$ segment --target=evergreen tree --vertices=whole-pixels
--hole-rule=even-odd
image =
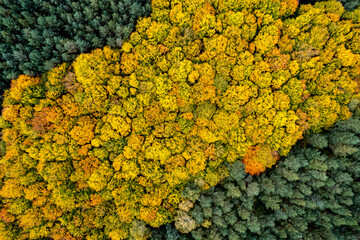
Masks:
[[[232,174],[219,185],[202,192],[195,202],[194,206],[185,213],[196,221],[197,227],[186,234],[182,234],[183,238],[199,240],[206,239],[332,239],[343,239],[354,240],[360,238],[360,148],[359,144],[360,130],[360,115],[357,109],[353,117],[345,121],[338,122],[334,128],[320,134],[308,135],[292,149],[289,156],[282,160],[272,169],[259,176],[246,176],[239,161],[228,168]],[[158,237],[165,234],[163,229],[153,230],[154,239],[162,239]],[[180,228],[179,231],[187,233],[189,231]],[[189,186],[184,191],[188,191]]]
[[[30,0],[0,0],[0,80],[0,94],[3,95],[3,91],[9,87],[11,79],[15,79],[21,74],[26,74],[32,76],[38,75],[47,71],[64,61],[69,62],[73,60],[81,53],[88,52],[93,49],[102,47],[106,45],[114,47],[121,47],[123,40],[127,39],[134,29],[136,22],[139,18],[150,14],[150,0],[79,0],[75,1],[67,0]]]
[[[336,0],[339,2],[343,5],[345,9],[349,11],[353,11],[354,10],[360,6],[360,1],[358,0]],[[317,2],[323,2],[323,0],[299,0],[299,3],[302,4],[315,4]]]
[[[79,55],[72,64],[63,63],[40,77],[21,75],[12,81],[11,88],[5,92],[4,108],[0,121],[7,152],[0,160],[1,176],[0,192],[1,208],[0,236],[4,239],[37,239],[49,236],[55,239],[124,239],[129,237],[145,239],[148,234],[144,222],[155,228],[176,220],[175,227],[184,232],[196,231],[198,225],[209,229],[211,238],[223,239],[226,235],[233,240],[246,233],[256,236],[275,228],[276,236],[303,236],[302,230],[306,227],[331,229],[334,225],[355,228],[345,206],[352,204],[349,184],[354,178],[343,169],[335,175],[323,163],[327,156],[316,151],[299,152],[293,156],[295,165],[281,168],[267,182],[271,190],[269,196],[262,192],[268,190],[256,175],[275,165],[280,155],[285,156],[306,130],[317,132],[351,116],[349,101],[359,95],[358,72],[360,65],[358,12],[349,13],[336,1],[297,8],[297,0],[249,0],[246,5],[243,1],[203,0],[152,0],[152,16],[139,20],[135,30],[120,49],[107,47]],[[344,157],[356,153],[357,134],[345,133],[337,135],[320,146]],[[88,20],[106,37],[109,32],[101,26],[103,22],[112,22],[104,9],[101,19],[86,9],[86,16],[75,14],[69,17],[74,25],[86,29]],[[62,43],[59,39],[53,40],[69,49],[62,57],[67,58],[77,47],[85,49],[89,44],[101,44],[100,37],[86,37]],[[225,189],[217,188],[199,204],[191,206],[201,195],[199,187],[204,190],[216,185],[229,174],[236,180],[227,182]],[[57,27],[58,20],[51,15],[36,21],[46,23],[49,31]],[[340,216],[333,221],[328,205],[330,200],[335,202],[335,215],[346,214],[347,220]],[[311,195],[319,189],[336,194],[330,199]],[[87,7],[102,9],[104,2],[92,0]],[[38,50],[33,50],[28,58],[39,61]],[[242,158],[243,162],[227,169],[226,165]],[[314,216],[304,216],[305,209],[315,209]],[[280,217],[266,215],[266,208],[276,212]],[[167,235],[179,237],[171,225]],[[185,184],[194,179],[198,180],[182,192]],[[72,9],[82,9],[78,2],[71,2]],[[29,35],[37,36],[39,31],[30,30]],[[200,229],[196,236],[209,233]],[[277,222],[285,218],[290,220],[283,224]],[[123,40],[110,38],[119,45]],[[343,187],[347,190],[339,197],[339,192]],[[310,167],[300,165],[307,160]],[[329,210],[322,215],[315,211]],[[299,181],[294,187],[289,182]],[[311,204],[304,208],[304,202]],[[43,4],[51,6],[51,1]],[[255,176],[245,175],[244,171]],[[330,177],[336,180],[327,182]]]

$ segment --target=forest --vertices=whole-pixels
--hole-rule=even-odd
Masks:
[[[0,117],[0,239],[85,240],[162,240],[261,240],[290,239],[359,240],[360,234],[360,2],[356,0],[303,1],[293,0],[67,0],[0,0],[0,88],[2,113]]]

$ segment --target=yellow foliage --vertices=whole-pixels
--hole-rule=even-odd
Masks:
[[[330,127],[337,121],[352,116],[347,105],[354,96],[359,94],[360,53],[357,20],[343,19],[341,7],[330,11],[325,4],[305,5],[297,11],[297,0],[152,0],[153,14],[138,21],[135,31],[120,49],[103,48],[81,55],[71,64],[61,64],[39,79],[22,75],[13,81],[10,90],[5,91],[1,125],[7,152],[1,162],[3,181],[0,194],[8,205],[5,209],[12,209],[19,214],[18,221],[23,228],[29,228],[23,238],[50,235],[55,239],[76,239],[88,235],[91,240],[101,235],[90,233],[93,229],[105,227],[103,238],[127,239],[133,219],[142,220],[154,227],[170,222],[182,197],[181,192],[186,183],[196,178],[203,178],[203,190],[213,186],[228,174],[224,169],[226,162],[233,163],[239,158],[244,161],[246,173],[258,174],[275,164],[280,155],[285,156],[297,140],[301,139],[305,131],[317,131]],[[32,202],[29,209],[18,211],[18,197]],[[8,221],[16,221],[1,211],[0,216]]]
[[[18,78],[13,80],[11,84],[11,90],[9,91],[10,90],[5,91],[4,96],[6,96],[6,98],[16,100],[14,101],[19,101],[21,100],[23,96],[21,95],[23,94],[25,89],[29,87],[38,85],[41,82],[39,78],[30,77],[26,75],[20,75]]]
[[[120,64],[118,63],[120,59],[120,52],[109,48],[108,46],[103,49],[99,49],[95,50],[92,54],[82,54],[74,61],[73,66],[77,81],[85,86],[103,84],[107,82],[112,75],[116,74],[119,70]]]
[[[2,111],[2,117],[7,121],[14,122],[18,117],[19,119],[19,113],[20,105],[11,105],[7,107],[5,107]]]
[[[113,171],[107,163],[104,163],[100,165],[99,166],[90,176],[88,181],[89,187],[95,190],[96,191],[100,191],[106,187],[108,182],[113,174]]]
[[[71,137],[75,140],[76,140],[78,145],[83,145],[87,143],[90,143],[91,141],[94,137],[94,129],[95,125],[92,120],[89,116],[85,116],[80,118],[79,117],[77,124],[69,133]]]
[[[22,196],[23,194],[23,188],[19,183],[19,182],[14,179],[10,179],[6,181],[0,190],[0,196],[4,197],[5,198],[18,198]]]
[[[19,227],[24,228],[33,228],[33,227],[41,225],[42,221],[41,217],[42,215],[36,210],[38,209],[28,209],[25,214],[20,217],[19,222]]]

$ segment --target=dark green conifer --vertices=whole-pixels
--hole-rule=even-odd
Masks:
[[[196,222],[196,228],[186,234],[181,234],[185,238],[198,240],[207,239],[219,239],[223,240],[252,239],[270,240],[275,239],[334,239],[351,240],[360,239],[360,145],[360,112],[353,106],[354,116],[348,120],[339,122],[335,127],[323,133],[305,137],[303,141],[298,143],[287,157],[281,161],[272,169],[258,176],[244,175],[242,163],[238,162],[228,167],[231,175],[219,185],[202,192],[195,202],[193,207],[188,213]],[[190,184],[184,191],[184,196],[193,201],[197,195],[196,184]],[[161,235],[161,230],[156,230],[154,234]],[[357,105],[358,101],[354,100],[350,103]]]
[[[150,14],[150,0],[79,0],[75,1],[67,0],[35,0],[31,1],[25,0],[0,0],[0,73],[0,94],[9,87],[11,79],[15,79],[21,74],[26,74],[32,76],[41,74],[51,69],[61,62],[70,62],[81,53],[105,46],[120,47],[125,39],[131,34],[138,18]]]

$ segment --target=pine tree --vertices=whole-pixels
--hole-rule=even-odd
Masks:
[[[72,62],[80,53],[89,52],[93,49],[102,47],[106,45],[114,47],[121,47],[123,39],[127,39],[133,30],[136,22],[139,18],[150,14],[150,1],[144,0],[129,1],[127,0],[115,2],[110,0],[102,1],[93,1],[83,0],[74,2],[69,0],[63,1],[30,1],[24,0],[16,1],[0,0],[0,32],[0,47],[1,51],[0,60],[0,94],[3,95],[4,90],[9,88],[10,80],[16,78],[21,74],[26,74],[30,76],[37,76],[48,71],[63,62]]]
[[[241,178],[236,177],[237,170],[242,163],[238,161],[229,168],[231,175],[218,185],[202,192],[199,198],[194,201],[194,206],[189,212],[197,223],[197,227],[189,233],[181,235],[193,239],[206,239],[222,235],[221,239],[277,239],[281,238],[296,239],[321,239],[325,236],[330,239],[355,239],[360,237],[360,228],[358,220],[359,212],[359,189],[358,179],[360,175],[359,154],[359,141],[360,131],[358,123],[360,119],[360,114],[353,108],[355,113],[353,117],[345,121],[338,122],[335,127],[319,134],[308,135],[292,149],[289,156],[283,159],[272,169],[258,176],[245,176]],[[153,230],[154,234],[160,234],[161,230]],[[184,232],[179,227],[177,231]]]

